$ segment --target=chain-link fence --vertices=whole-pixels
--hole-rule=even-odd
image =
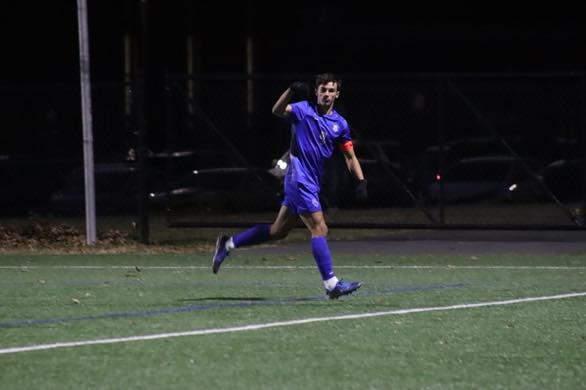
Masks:
[[[518,226],[533,227],[558,226],[573,227],[581,223],[584,200],[582,160],[584,139],[584,95],[583,74],[535,74],[483,75],[419,75],[407,76],[385,75],[347,75],[343,77],[342,95],[335,108],[349,120],[356,143],[356,149],[369,183],[369,202],[361,204],[352,199],[353,182],[339,156],[334,156],[327,169],[321,196],[332,224],[356,226]],[[279,178],[279,159],[287,150],[289,142],[289,125],[270,114],[271,107],[290,82],[297,78],[312,83],[311,77],[277,76],[251,77],[225,77],[169,78],[167,86],[168,111],[166,116],[169,131],[174,141],[166,146],[168,150],[188,149],[193,152],[189,167],[172,186],[190,193],[176,198],[178,206],[170,206],[171,221],[178,226],[247,222],[271,217],[270,210],[277,211],[282,191],[272,178],[262,178],[265,185],[246,189],[242,183],[251,183],[249,169],[273,172],[273,177]],[[268,188],[273,201],[263,200],[257,209],[248,208],[247,195],[265,200]],[[218,168],[242,168],[241,175]],[[199,207],[185,207],[196,201]]]
[[[81,215],[84,209],[84,190],[80,92],[79,85],[52,84],[21,86],[13,88],[0,87],[0,98],[2,106],[3,128],[0,137],[0,216],[6,217],[13,216],[18,217],[34,215],[44,216]],[[125,87],[117,84],[100,84],[93,87],[92,95],[94,104],[93,116],[97,195],[102,216],[119,210],[107,198],[107,193],[121,190],[121,180],[101,173],[105,171],[125,170],[127,153],[135,143],[130,115],[124,110]],[[128,190],[124,195],[125,203],[135,209],[135,201]],[[126,186],[133,185],[135,180],[125,181]]]
[[[549,227],[574,228],[583,220],[586,175],[583,166],[586,139],[584,74],[483,74],[479,75],[343,75],[342,95],[335,109],[347,118],[369,186],[369,202],[359,204],[353,197],[354,184],[339,154],[327,164],[321,196],[330,224],[341,226],[386,226]],[[277,212],[282,196],[282,177],[285,172],[290,133],[288,124],[271,114],[272,105],[290,82],[299,79],[313,84],[312,76],[287,75],[263,76],[224,75],[191,77],[169,76],[161,88],[153,87],[148,114],[149,176],[148,190],[151,211],[165,214],[173,226],[249,224],[259,220],[270,221]],[[83,208],[82,141],[79,86],[47,85],[0,89],[5,129],[0,134],[0,215],[81,215]],[[136,89],[129,85],[111,83],[92,86],[97,215],[136,214],[137,180],[134,152],[137,148]]]

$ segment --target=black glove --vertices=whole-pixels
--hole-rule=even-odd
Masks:
[[[292,93],[291,101],[295,101],[308,100],[310,92],[309,86],[306,82],[294,81],[289,87],[289,88]]]
[[[355,189],[355,196],[357,200],[362,202],[367,200],[368,196],[367,189],[367,181],[368,180],[364,179],[359,181]]]

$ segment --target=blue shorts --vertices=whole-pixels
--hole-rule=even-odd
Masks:
[[[319,201],[319,197],[317,193],[314,193],[307,189],[303,184],[295,182],[289,182],[285,181],[285,196],[282,205],[286,207],[296,214],[302,214],[318,212],[322,211],[321,205]]]

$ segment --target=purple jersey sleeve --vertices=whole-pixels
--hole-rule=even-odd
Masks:
[[[306,111],[307,102],[303,101],[301,102],[290,104],[290,105],[292,109],[290,116],[288,117],[288,121],[292,124],[299,122],[302,118],[304,114],[304,111]]]

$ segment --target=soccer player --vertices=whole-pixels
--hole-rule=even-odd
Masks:
[[[329,298],[333,299],[352,293],[362,286],[359,281],[345,281],[337,278],[333,271],[332,260],[327,242],[328,228],[326,224],[319,199],[320,186],[324,162],[331,156],[335,148],[339,148],[343,153],[347,167],[357,181],[356,196],[360,201],[367,198],[367,182],[364,177],[360,164],[354,152],[349,128],[346,120],[334,110],[334,104],[340,95],[342,81],[331,73],[318,74],[315,81],[315,103],[305,100],[295,103],[290,103],[293,96],[303,89],[303,83],[295,82],[279,97],[272,109],[273,114],[286,120],[291,124],[292,132],[290,152],[290,166],[284,181],[285,196],[277,216],[272,224],[259,224],[231,237],[222,234],[217,238],[212,267],[214,273],[218,272],[221,265],[231,251],[237,248],[285,238],[294,227],[299,217],[310,231],[312,252]]]

